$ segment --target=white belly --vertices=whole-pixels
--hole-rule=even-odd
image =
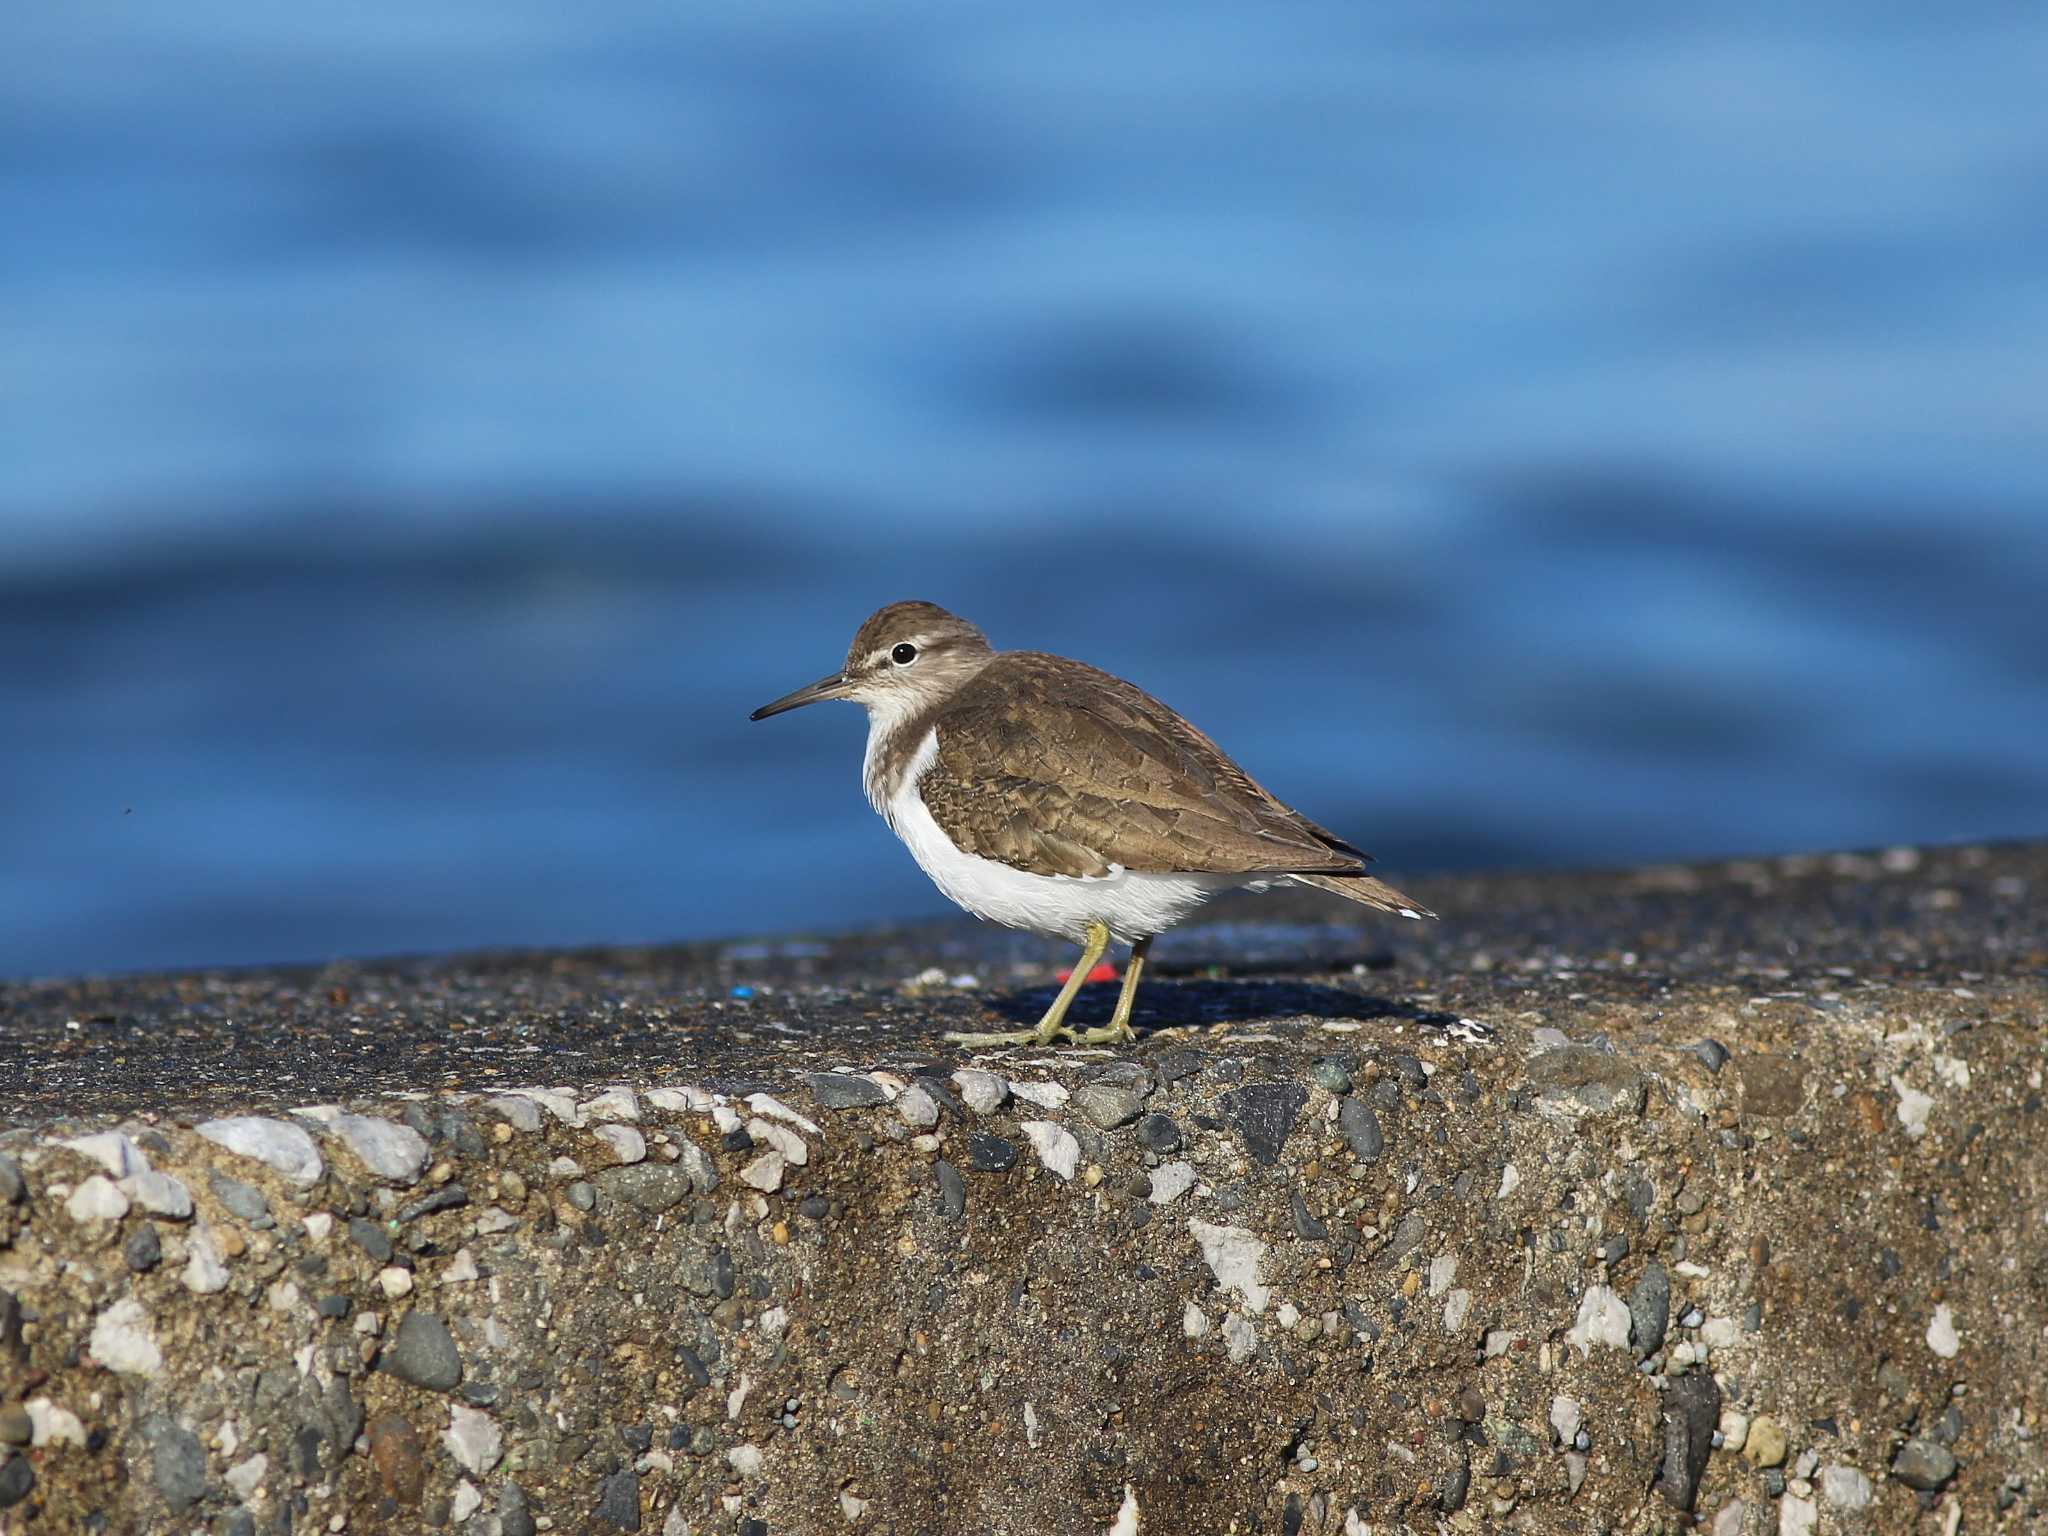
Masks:
[[[1214,892],[1251,882],[1242,876],[1132,872],[1118,868],[1108,875],[1085,878],[1034,874],[960,850],[937,824],[917,793],[917,781],[936,753],[935,733],[922,744],[897,794],[878,808],[921,867],[948,898],[981,919],[1082,943],[1089,923],[1105,922],[1118,942],[1129,944],[1171,928]]]

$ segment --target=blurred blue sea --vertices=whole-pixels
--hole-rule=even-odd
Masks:
[[[1280,794],[1381,854],[1390,873],[1480,865],[1561,865],[2048,832],[2048,140],[2048,11],[2002,4],[1523,8],[836,4],[277,6],[113,3],[17,10],[0,134],[0,975],[851,925],[944,907],[859,794],[860,713],[840,705],[750,727],[746,710],[834,666],[858,620],[885,600],[923,596],[977,619],[999,644],[1063,650],[1127,675],[1191,715]]]

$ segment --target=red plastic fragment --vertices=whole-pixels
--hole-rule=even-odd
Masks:
[[[1108,962],[1100,962],[1091,970],[1086,979],[1086,983],[1116,982],[1119,978],[1119,973],[1116,967]],[[1066,983],[1072,975],[1072,967],[1056,971],[1056,980],[1062,984]]]

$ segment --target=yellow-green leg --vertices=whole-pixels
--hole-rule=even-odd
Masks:
[[[1012,1032],[982,1033],[949,1033],[944,1037],[953,1042],[973,1045],[1048,1044],[1060,1036],[1072,1040],[1079,1038],[1063,1021],[1074,998],[1107,949],[1111,936],[1107,925],[1097,921],[1089,924],[1081,955],[1065,984],[1035,1028]]]
[[[1132,1043],[1137,1038],[1131,1026],[1131,1022],[1139,980],[1145,965],[1152,939],[1148,937],[1134,944],[1118,1001],[1109,1024],[1101,1028],[1084,1031],[1073,1037],[1079,1044],[1118,1043]]]

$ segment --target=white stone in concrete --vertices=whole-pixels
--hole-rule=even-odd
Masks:
[[[1937,1305],[1926,1333],[1926,1341],[1930,1349],[1941,1358],[1952,1359],[1959,1353],[1960,1339],[1951,1307],[1945,1302]]]
[[[578,1107],[584,1117],[614,1121],[638,1122],[640,1116],[638,1101],[631,1089],[616,1085],[581,1103]]]
[[[1589,1288],[1582,1299],[1575,1322],[1567,1335],[1568,1340],[1585,1356],[1595,1344],[1627,1349],[1631,1321],[1626,1301],[1610,1287],[1596,1285]]]
[[[265,1163],[294,1185],[309,1186],[318,1181],[326,1167],[310,1135],[303,1127],[283,1120],[257,1116],[231,1116],[202,1123],[195,1128],[199,1134],[231,1152]]]
[[[258,1453],[226,1470],[222,1478],[240,1501],[247,1503],[252,1499],[267,1473],[269,1465],[267,1455]]]
[[[594,1127],[592,1135],[609,1149],[612,1163],[623,1165],[636,1164],[644,1160],[647,1154],[646,1142],[641,1132],[633,1126],[619,1123],[608,1123]]]
[[[412,1184],[424,1171],[431,1156],[426,1139],[409,1126],[388,1120],[352,1114],[338,1115],[330,1124],[329,1130],[342,1141],[374,1176],[397,1183]]]
[[[154,1377],[163,1367],[163,1357],[154,1337],[148,1312],[137,1298],[129,1297],[118,1301],[98,1317],[90,1335],[89,1348],[92,1355],[101,1365],[118,1373]]]
[[[105,1131],[63,1141],[59,1144],[94,1160],[113,1178],[120,1179],[146,1171],[150,1166],[145,1156],[129,1137],[117,1131]]]
[[[762,1092],[748,1094],[745,1101],[749,1108],[757,1114],[788,1123],[801,1132],[811,1135],[821,1135],[820,1126],[772,1095]]]
[[[1264,1313],[1271,1292],[1258,1278],[1259,1266],[1268,1246],[1253,1233],[1241,1228],[1214,1225],[1190,1218],[1189,1228],[1219,1284],[1238,1291],[1253,1314]]]
[[[1182,1196],[1198,1182],[1198,1172],[1190,1162],[1176,1161],[1164,1164],[1152,1171],[1150,1201],[1156,1205],[1167,1205]]]
[[[1009,1086],[1001,1075],[984,1069],[964,1068],[954,1072],[952,1080],[959,1092],[963,1104],[973,1113],[984,1116],[993,1113],[1009,1096]]]
[[[142,1209],[152,1214],[180,1221],[189,1219],[193,1212],[193,1202],[188,1188],[177,1178],[152,1170],[146,1170],[123,1178],[121,1187]]]
[[[1063,1180],[1071,1179],[1076,1171],[1081,1149],[1076,1138],[1062,1126],[1050,1121],[1024,1121],[1020,1128],[1035,1149],[1041,1163],[1047,1170]]]
[[[808,1162],[808,1145],[804,1138],[788,1127],[757,1116],[748,1120],[746,1128],[751,1138],[776,1150],[790,1166],[805,1166]]]
[[[1234,1364],[1241,1363],[1255,1351],[1257,1346],[1257,1336],[1255,1327],[1239,1313],[1233,1311],[1226,1316],[1221,1331],[1225,1342],[1227,1357]]]
[[[742,1168],[740,1175],[741,1181],[765,1194],[778,1190],[782,1182],[785,1170],[785,1159],[781,1153],[772,1149],[763,1152]]]
[[[65,1209],[72,1220],[80,1224],[102,1221],[118,1221],[128,1213],[130,1203],[127,1196],[105,1175],[94,1174],[82,1181],[66,1200]]]
[[[503,1454],[503,1437],[501,1429],[489,1413],[460,1404],[450,1406],[450,1423],[442,1438],[459,1467],[478,1477],[485,1476],[497,1465]]]
[[[187,1239],[188,1260],[181,1279],[187,1288],[199,1295],[218,1293],[228,1285],[230,1277],[210,1228],[203,1222],[197,1224]]]

